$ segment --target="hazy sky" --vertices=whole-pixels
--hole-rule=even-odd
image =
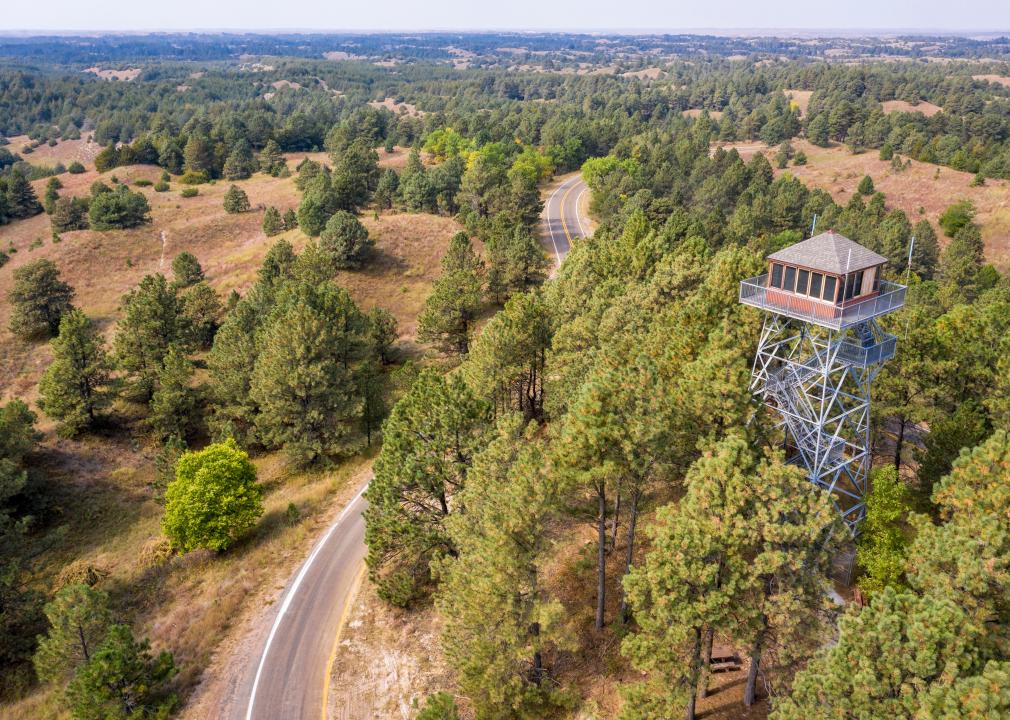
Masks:
[[[553,0],[219,0],[50,0],[39,5],[25,0],[10,0],[0,17],[0,30],[50,29],[75,30],[236,29],[368,30],[491,29],[652,30],[714,28],[827,28],[921,29],[995,31],[1010,30],[1010,0],[900,0],[781,0],[776,2],[748,0]]]

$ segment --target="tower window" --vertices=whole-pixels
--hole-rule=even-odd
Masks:
[[[815,272],[811,274],[809,295],[816,298],[821,298],[822,283],[823,275]]]
[[[782,266],[776,263],[772,265],[771,278],[771,286],[777,288],[782,288]]]
[[[799,270],[796,291],[799,294],[807,294],[809,277],[809,271],[801,269]]]
[[[789,291],[794,291],[795,283],[796,267],[786,266],[785,271],[785,277],[783,289]]]
[[[834,276],[825,276],[824,281],[824,299],[833,302],[835,297],[837,278]]]

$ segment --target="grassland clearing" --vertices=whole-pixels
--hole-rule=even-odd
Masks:
[[[44,555],[32,581],[42,588],[60,587],[61,580],[92,566],[102,575],[101,586],[112,594],[115,613],[151,639],[155,649],[171,648],[182,671],[178,683],[184,696],[195,691],[208,664],[219,663],[213,682],[227,675],[229,653],[236,649],[251,614],[263,609],[305,555],[320,529],[367,478],[372,453],[354,457],[325,472],[293,473],[280,453],[255,458],[265,495],[265,515],[251,535],[221,557],[199,551],[179,558],[168,553],[159,527],[163,506],[158,502],[156,458],[158,451],[137,423],[138,410],[119,403],[113,413],[117,429],[70,441],[55,436],[53,423],[41,413],[39,426],[44,434],[37,467],[56,509],[46,526],[67,526],[66,536]],[[145,194],[152,207],[152,223],[136,229],[106,232],[87,230],[64,233],[59,243],[52,243],[49,216],[41,215],[0,228],[0,247],[17,250],[0,272],[0,298],[6,298],[15,269],[40,258],[52,259],[76,292],[75,304],[88,312],[111,341],[119,314],[119,299],[148,273],[170,272],[171,259],[184,249],[197,256],[212,286],[222,295],[250,288],[265,252],[278,238],[266,238],[261,229],[262,209],[271,204],[283,210],[297,206],[300,196],[292,179],[259,175],[237,182],[248,194],[254,210],[236,215],[225,213],[221,202],[230,182],[200,185],[197,197],[181,199],[177,182],[164,194],[134,184],[139,180],[157,180],[162,171],[154,166],[129,166],[100,174],[92,169],[80,175],[61,174],[64,195],[86,195],[94,180],[110,183],[112,176]],[[377,244],[371,263],[358,272],[340,272],[336,278],[365,310],[380,305],[399,319],[403,354],[413,355],[416,320],[452,235],[460,229],[453,219],[438,216],[373,212],[361,218]],[[17,396],[35,406],[38,380],[51,359],[49,343],[26,345],[8,332],[10,306],[5,300],[0,303],[0,403]],[[0,715],[13,720],[66,717],[60,692],[43,686],[24,699],[0,709]],[[309,241],[300,230],[283,234],[299,251]],[[221,688],[201,688],[197,698],[216,698]],[[299,510],[296,522],[287,518],[289,502]],[[216,717],[196,711],[187,718]],[[46,180],[34,183],[41,196]]]
[[[901,112],[911,113],[920,112],[928,118],[942,111],[941,107],[926,101],[921,101],[915,104],[902,100],[891,100],[881,103],[884,113]]]
[[[1010,181],[989,178],[983,186],[972,187],[973,174],[912,160],[908,168],[900,171],[893,170],[890,161],[880,160],[875,150],[854,155],[841,145],[823,148],[803,140],[792,141],[793,148],[806,154],[809,162],[803,166],[791,166],[784,170],[775,170],[776,174],[787,172],[797,177],[810,186],[826,190],[840,205],[848,204],[864,174],[871,177],[877,190],[885,194],[887,207],[902,209],[913,224],[925,216],[938,231],[940,243],[945,244],[947,240],[939,230],[938,218],[948,206],[962,199],[972,200],[978,210],[977,221],[981,226],[987,259],[1003,271],[1010,267]],[[771,160],[778,149],[760,143],[726,145],[736,148],[745,160],[760,152]]]

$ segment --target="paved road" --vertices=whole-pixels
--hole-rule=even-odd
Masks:
[[[339,635],[346,618],[356,585],[361,578],[365,553],[363,511],[367,503],[359,492],[316,545],[296,576],[288,583],[268,636],[236,690],[244,700],[234,704],[233,720],[325,720],[330,671]]]
[[[330,671],[338,639],[357,584],[361,578],[365,553],[363,511],[367,503],[359,493],[319,541],[295,577],[290,580],[283,594],[268,635],[236,683],[230,720],[325,720]],[[591,230],[588,218],[580,212],[588,189],[578,174],[561,183],[549,196],[545,204],[541,225],[543,241],[553,251],[558,266],[568,252],[572,239],[587,236]]]
[[[585,206],[584,200],[588,199],[589,189],[582,179],[581,175],[576,174],[564,181],[552,191],[545,203],[541,218],[541,235],[547,248],[552,251],[555,257],[556,266],[560,266],[561,262],[568,253],[572,239],[586,237],[592,233],[589,219],[582,211]]]

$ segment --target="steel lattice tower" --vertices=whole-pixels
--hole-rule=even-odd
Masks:
[[[751,390],[781,417],[788,460],[804,468],[812,482],[830,492],[841,517],[854,535],[865,514],[864,500],[870,468],[870,418],[871,384],[884,362],[895,354],[896,337],[882,331],[875,319],[903,306],[906,287],[878,279],[884,258],[834,233],[826,233],[769,256],[769,273],[741,283],[740,302],[762,309],[766,314],[753,366]],[[858,249],[855,263],[851,246]]]

